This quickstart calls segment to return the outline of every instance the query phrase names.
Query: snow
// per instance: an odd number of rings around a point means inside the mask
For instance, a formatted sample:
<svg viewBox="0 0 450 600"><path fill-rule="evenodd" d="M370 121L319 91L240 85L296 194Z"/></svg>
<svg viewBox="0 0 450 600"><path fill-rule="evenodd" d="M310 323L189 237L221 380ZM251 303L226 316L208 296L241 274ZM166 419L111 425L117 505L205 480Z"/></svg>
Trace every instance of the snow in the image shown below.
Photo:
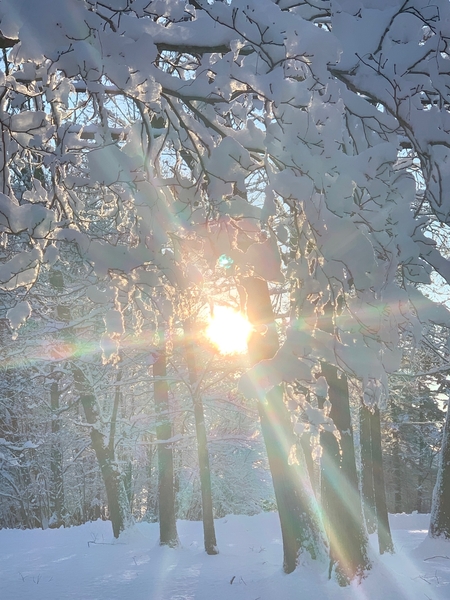
<svg viewBox="0 0 450 600"><path fill-rule="evenodd" d="M31 314L31 308L29 303L25 301L21 301L16 304L16 306L10 309L6 313L6 315L10 325L11 329L17 331L27 320ZM14 334L12 339L16 339Z"/></svg>
<svg viewBox="0 0 450 600"><path fill-rule="evenodd" d="M302 562L292 575L282 573L282 554L281 535L276 513L263 513L252 517L232 515L216 521L216 530L220 554L210 557L204 552L201 522L178 521L178 529L181 546L176 549L158 546L158 523L140 523L123 533L117 542L113 539L110 522L98 521L67 529L29 530L0 530L0 599L5 600L118 600L129 598L136 600L252 600L293 599L335 600L381 598L385 600L446 599L450 597L450 542L429 539L426 534L430 515L390 515L396 554L377 557L377 536L371 536L371 549L374 566L362 584L341 588L311 561Z"/></svg>
<svg viewBox="0 0 450 600"><path fill-rule="evenodd" d="M36 279L38 272L38 260L41 258L42 254L38 248L33 248L32 250L22 252L13 256L13 258L0 264L0 288L6 290L15 289L21 286L27 286L33 283Z"/></svg>
<svg viewBox="0 0 450 600"><path fill-rule="evenodd" d="M9 198L0 192L0 226L10 230L12 233L17 234L23 231L27 231L31 235L38 237L43 237L50 231L54 215L51 211L40 204L27 204L20 206L17 205Z"/></svg>

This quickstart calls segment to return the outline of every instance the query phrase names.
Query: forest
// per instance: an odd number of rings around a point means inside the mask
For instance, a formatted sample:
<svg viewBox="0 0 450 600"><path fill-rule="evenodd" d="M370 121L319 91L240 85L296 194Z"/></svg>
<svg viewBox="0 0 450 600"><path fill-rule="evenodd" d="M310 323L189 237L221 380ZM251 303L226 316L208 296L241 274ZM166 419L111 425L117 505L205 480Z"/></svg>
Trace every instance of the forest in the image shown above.
<svg viewBox="0 0 450 600"><path fill-rule="evenodd" d="M206 554L221 553L214 526L224 516L277 512L281 529L284 573L293 573L303 555L326 564L329 576L343 586L364 578L371 568L367 536L376 532L381 555L394 551L387 513L430 513L430 537L450 540L450 330L448 287L450 283L450 2L441 0L167 0L0 0L0 529L41 529L71 527L99 519L110 521L114 538L138 522L159 523L159 544L178 548L177 520L202 521Z"/></svg>

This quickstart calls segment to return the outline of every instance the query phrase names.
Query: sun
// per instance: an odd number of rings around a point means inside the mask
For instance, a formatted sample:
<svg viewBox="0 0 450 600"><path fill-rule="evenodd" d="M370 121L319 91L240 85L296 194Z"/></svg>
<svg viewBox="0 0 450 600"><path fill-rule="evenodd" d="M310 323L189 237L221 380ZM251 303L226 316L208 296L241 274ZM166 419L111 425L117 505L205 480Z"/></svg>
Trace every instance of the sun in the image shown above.
<svg viewBox="0 0 450 600"><path fill-rule="evenodd" d="M252 326L246 318L239 312L229 307L223 306L215 306L213 315L210 319L206 331L206 335L213 345L216 346L220 353L225 355L236 354L241 354L247 352L247 343L252 330Z"/></svg>

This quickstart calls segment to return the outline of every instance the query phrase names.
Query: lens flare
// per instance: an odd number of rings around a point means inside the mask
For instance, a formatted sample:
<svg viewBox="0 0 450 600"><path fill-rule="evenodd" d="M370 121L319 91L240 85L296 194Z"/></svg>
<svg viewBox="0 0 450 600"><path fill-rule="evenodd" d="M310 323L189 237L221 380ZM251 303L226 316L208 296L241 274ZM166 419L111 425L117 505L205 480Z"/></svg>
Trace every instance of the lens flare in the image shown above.
<svg viewBox="0 0 450 600"><path fill-rule="evenodd" d="M206 336L214 346L216 346L220 353L226 355L247 353L247 343L252 330L252 326L244 316L239 312L229 307L223 306L215 306L213 315L210 320L206 330Z"/></svg>

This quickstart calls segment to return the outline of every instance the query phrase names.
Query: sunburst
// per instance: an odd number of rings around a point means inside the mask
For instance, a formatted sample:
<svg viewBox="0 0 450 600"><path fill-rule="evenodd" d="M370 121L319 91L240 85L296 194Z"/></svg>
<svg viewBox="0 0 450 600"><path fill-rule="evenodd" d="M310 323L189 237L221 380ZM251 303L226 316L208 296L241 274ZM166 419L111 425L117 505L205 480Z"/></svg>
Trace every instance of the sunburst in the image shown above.
<svg viewBox="0 0 450 600"><path fill-rule="evenodd" d="M252 330L252 326L246 318L239 312L227 306L215 306L213 314L210 318L206 331L206 335L212 344L217 348L220 353L225 355L240 354L247 352L247 343Z"/></svg>

